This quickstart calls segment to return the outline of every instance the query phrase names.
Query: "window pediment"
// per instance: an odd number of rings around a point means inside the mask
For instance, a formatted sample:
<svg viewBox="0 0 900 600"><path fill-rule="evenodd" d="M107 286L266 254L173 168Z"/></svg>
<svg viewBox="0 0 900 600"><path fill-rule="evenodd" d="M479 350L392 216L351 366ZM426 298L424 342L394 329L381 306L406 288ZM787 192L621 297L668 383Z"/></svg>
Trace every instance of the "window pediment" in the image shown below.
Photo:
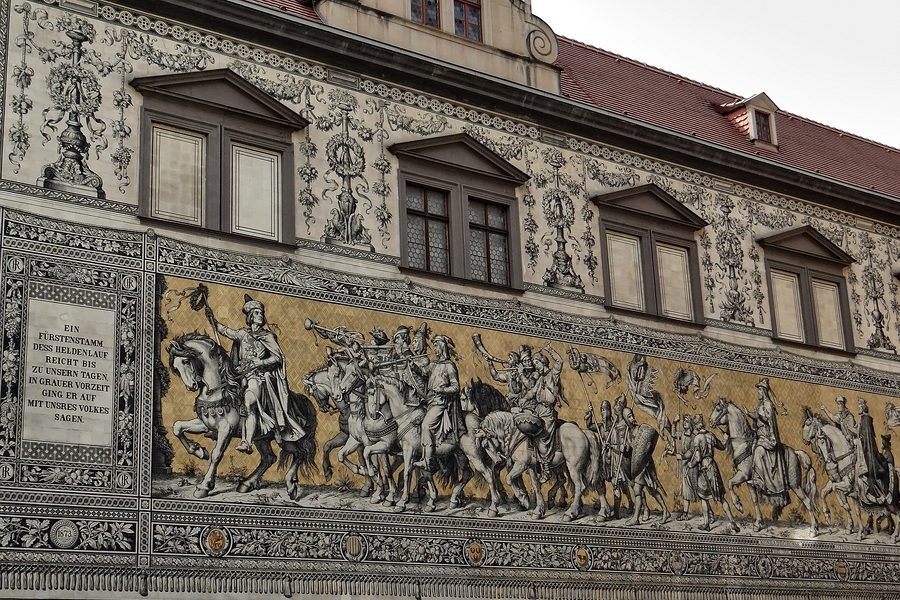
<svg viewBox="0 0 900 600"><path fill-rule="evenodd" d="M797 254L842 266L848 266L854 262L854 258L809 225L804 226L784 231L775 232L766 236L758 238L757 240L768 252Z"/></svg>
<svg viewBox="0 0 900 600"><path fill-rule="evenodd" d="M709 225L704 219L686 207L663 189L653 184L647 184L591 198L601 211L601 218L610 215L626 222L651 220L663 222L671 226L696 231Z"/></svg>
<svg viewBox="0 0 900 600"><path fill-rule="evenodd" d="M229 69L217 69L206 71L139 78L133 79L130 84L143 95L161 97L201 105L207 110L214 108L230 113L263 120L279 126L297 130L305 128L309 123L305 119Z"/></svg>
<svg viewBox="0 0 900 600"><path fill-rule="evenodd" d="M529 179L528 175L467 134L456 134L418 141L395 144L388 149L395 155L413 159L456 170L461 170L513 183L517 186L523 184Z"/></svg>

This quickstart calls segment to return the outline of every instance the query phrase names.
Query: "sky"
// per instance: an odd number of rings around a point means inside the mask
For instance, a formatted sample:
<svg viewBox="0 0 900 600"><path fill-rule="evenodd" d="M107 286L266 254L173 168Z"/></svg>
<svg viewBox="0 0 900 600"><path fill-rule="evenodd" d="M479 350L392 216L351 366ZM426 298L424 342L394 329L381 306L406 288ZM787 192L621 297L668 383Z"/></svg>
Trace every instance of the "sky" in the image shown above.
<svg viewBox="0 0 900 600"><path fill-rule="evenodd" d="M764 91L781 110L900 149L900 3L896 0L755 0L745 3L716 0L531 0L533 13L548 23L555 33L745 97Z"/></svg>

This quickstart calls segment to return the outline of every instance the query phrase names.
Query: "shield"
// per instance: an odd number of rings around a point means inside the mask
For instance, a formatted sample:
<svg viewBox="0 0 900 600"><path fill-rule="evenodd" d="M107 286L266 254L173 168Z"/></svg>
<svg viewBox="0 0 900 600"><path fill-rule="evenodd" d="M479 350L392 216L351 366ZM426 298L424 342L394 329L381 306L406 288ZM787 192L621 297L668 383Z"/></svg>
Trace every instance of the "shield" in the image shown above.
<svg viewBox="0 0 900 600"><path fill-rule="evenodd" d="M647 466L652 460L652 454L655 449L659 436L658 431L651 426L646 424L642 424L635 429L633 433L632 454L630 464L630 478L633 479L642 473Z"/></svg>
<svg viewBox="0 0 900 600"><path fill-rule="evenodd" d="M516 413L513 419L516 426L523 434L532 437L542 432L544 428L542 419L531 413L524 413Z"/></svg>

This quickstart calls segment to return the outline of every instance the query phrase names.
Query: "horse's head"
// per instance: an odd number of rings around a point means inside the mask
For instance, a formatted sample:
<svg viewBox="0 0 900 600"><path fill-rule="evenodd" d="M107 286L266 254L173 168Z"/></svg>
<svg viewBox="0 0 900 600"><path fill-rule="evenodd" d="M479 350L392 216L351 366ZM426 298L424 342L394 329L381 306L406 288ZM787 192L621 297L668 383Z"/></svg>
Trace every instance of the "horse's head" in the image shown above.
<svg viewBox="0 0 900 600"><path fill-rule="evenodd" d="M202 364L199 359L201 352L193 348L181 338L177 338L171 342L167 348L169 355L169 366L171 370L181 378L184 384L189 391L198 391L203 383L202 376Z"/></svg>
<svg viewBox="0 0 900 600"><path fill-rule="evenodd" d="M503 465L505 462L505 457L502 452L500 441L493 432L478 426L474 432L474 438L476 445L485 451L494 465Z"/></svg>
<svg viewBox="0 0 900 600"><path fill-rule="evenodd" d="M808 406L804 406L802 409L803 414L802 431L802 437L804 444L809 445L821 432L822 423L817 416L813 414Z"/></svg>
<svg viewBox="0 0 900 600"><path fill-rule="evenodd" d="M710 427L718 427L727 423L728 417L728 406L729 402L723 397L719 397L713 404L713 408L709 420Z"/></svg>
<svg viewBox="0 0 900 600"><path fill-rule="evenodd" d="M330 400L331 396L328 373L321 369L307 374L303 381L306 393L314 399L320 411L324 413L330 412L331 408Z"/></svg>

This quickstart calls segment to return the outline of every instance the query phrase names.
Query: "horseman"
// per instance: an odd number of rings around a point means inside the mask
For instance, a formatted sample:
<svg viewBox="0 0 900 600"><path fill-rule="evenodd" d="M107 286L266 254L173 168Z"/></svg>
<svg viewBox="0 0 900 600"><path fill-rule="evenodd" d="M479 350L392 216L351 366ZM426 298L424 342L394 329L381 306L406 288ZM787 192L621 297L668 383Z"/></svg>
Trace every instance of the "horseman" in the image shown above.
<svg viewBox="0 0 900 600"><path fill-rule="evenodd" d="M858 434L856 422L853 415L846 406L846 398L839 395L835 399L838 409L837 414L831 413L824 405L820 405L820 408L831 421L839 428L851 445L855 442Z"/></svg>
<svg viewBox="0 0 900 600"><path fill-rule="evenodd" d="M411 363L412 369L428 379L425 398L426 410L421 426L421 437L424 457L413 465L431 472L437 442L452 432L458 433L461 418L460 401L460 386L457 368L451 357L454 353L454 343L448 336L436 335L431 340L436 359L423 366L419 363Z"/></svg>
<svg viewBox="0 0 900 600"><path fill-rule="evenodd" d="M888 486L889 480L888 463L879 451L874 430L873 419L869 413L865 399L858 398L860 417L858 431L859 435L857 447L858 454L857 465L857 492L859 499L867 504L884 504L891 491Z"/></svg>
<svg viewBox="0 0 900 600"><path fill-rule="evenodd" d="M242 380L244 408L246 415L243 426L242 439L236 450L249 454L253 452L251 444L257 433L266 434L273 429L276 441L297 441L305 435L303 425L290 416L288 408L289 400L289 391L284 363L284 355L275 335L266 328L267 322L264 305L245 294L242 311L245 315L246 328L232 329L216 321L211 308L206 306L206 315L218 334L233 340L231 352L231 361Z"/></svg>
<svg viewBox="0 0 900 600"><path fill-rule="evenodd" d="M789 503L787 473L784 452L777 421L776 400L770 386L768 379L764 377L757 385L759 403L753 413L747 413L756 435L753 451L753 473L749 483L760 492L766 502L778 507L783 507Z"/></svg>
<svg viewBox="0 0 900 600"><path fill-rule="evenodd" d="M533 437L541 467L540 482L544 483L549 480L552 459L557 449L558 444L556 432L557 428L557 413L556 408L562 403L567 403L564 396L560 376L564 363L563 358L548 344L546 348L554 360L554 365L550 368L549 359L542 353L538 353L534 358L534 363L537 375L533 386L525 394L522 399L525 405L534 405L533 412L543 423L543 431Z"/></svg>
<svg viewBox="0 0 900 600"><path fill-rule="evenodd" d="M508 389L506 396L507 401L511 407L517 406L520 399L524 394L524 390L525 383L522 374L520 364L520 356L518 352L509 351L507 365L501 374L494 365L493 361L488 361L489 372L494 380L500 383L506 384Z"/></svg>
<svg viewBox="0 0 900 600"><path fill-rule="evenodd" d="M420 374L421 369L417 368L426 366L429 362L428 358L424 355L424 347L417 356L411 347L412 341L410 328L406 326L399 326L391 337L391 350L384 364L376 363L374 367L383 369L388 368L392 370L394 374L406 387L406 406L419 406L426 394L425 378ZM417 331L417 340L423 347L424 343L420 341L422 336L427 330L427 324L423 323Z"/></svg>

